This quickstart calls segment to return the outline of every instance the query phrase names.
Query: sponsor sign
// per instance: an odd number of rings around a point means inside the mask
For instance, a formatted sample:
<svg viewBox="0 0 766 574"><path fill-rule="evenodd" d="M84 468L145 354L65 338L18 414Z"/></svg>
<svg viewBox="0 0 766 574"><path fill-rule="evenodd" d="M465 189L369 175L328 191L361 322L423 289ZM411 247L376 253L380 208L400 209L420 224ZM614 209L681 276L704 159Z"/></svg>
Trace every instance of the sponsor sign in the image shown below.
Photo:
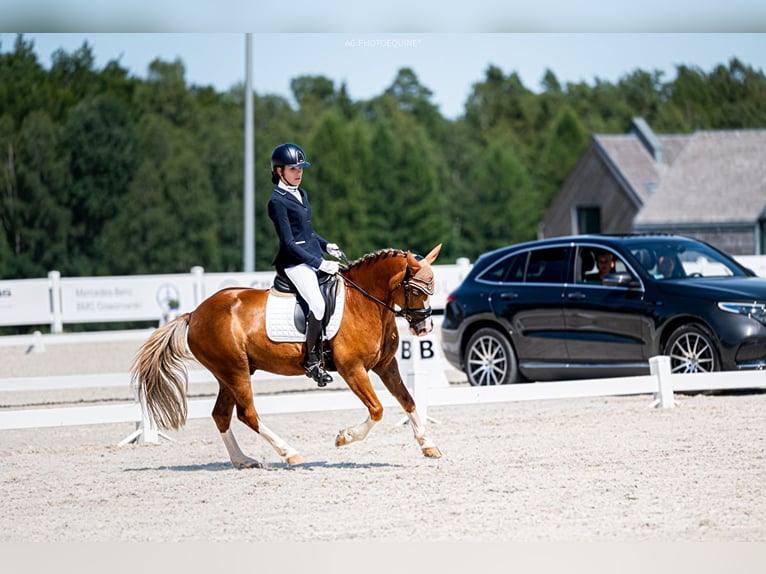
<svg viewBox="0 0 766 574"><path fill-rule="evenodd" d="M179 314L191 311L203 300L221 289L229 287L248 287L266 289L273 285L274 271L242 273L205 273L201 267L195 267L187 274L116 276L77 278L60 278L58 272L52 271L48 278L0 281L0 326L51 324L56 333L67 323L156 320L163 323ZM457 287L471 268L467 262L454 265L434 266L436 290L429 303L436 312L444 308L448 294Z"/></svg>
<svg viewBox="0 0 766 574"><path fill-rule="evenodd" d="M0 280L0 326L33 325L39 325L50 324L52 319L50 285L48 277L40 279L12 280Z"/></svg>
<svg viewBox="0 0 766 574"><path fill-rule="evenodd" d="M166 321L177 314L192 310L195 306L193 276L179 275L127 276L87 278L61 278L61 314L63 323L150 320Z"/></svg>
<svg viewBox="0 0 766 574"><path fill-rule="evenodd" d="M202 278L203 282L204 298L208 297L222 289L232 287L247 287L261 289L267 289L271 287L275 276L275 272L241 272L237 273L205 273Z"/></svg>

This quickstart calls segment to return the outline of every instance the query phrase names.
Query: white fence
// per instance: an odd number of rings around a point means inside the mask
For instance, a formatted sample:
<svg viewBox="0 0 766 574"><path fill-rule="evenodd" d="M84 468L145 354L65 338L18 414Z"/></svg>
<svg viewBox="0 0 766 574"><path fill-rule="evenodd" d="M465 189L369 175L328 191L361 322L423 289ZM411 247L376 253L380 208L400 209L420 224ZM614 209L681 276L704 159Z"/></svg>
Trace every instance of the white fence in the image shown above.
<svg viewBox="0 0 766 574"><path fill-rule="evenodd" d="M674 392L731 389L766 388L766 376L762 371L722 372L703 374L670 374L670 358L662 356L650 359L651 374L644 376L523 384L487 387L433 385L427 369L422 367L423 362L414 355L412 360L405 361L402 370L423 419L427 419L427 408L434 406L479 404L512 401L558 399L645 394L654 396L651 406L666 408L674 407ZM160 434L143 405L137 402L102 406L32 409L0 411L0 430L130 422L136 422L136 431L117 444L123 445L136 440L140 442L157 442ZM263 414L327 411L364 408L358 398L350 391L318 392L255 396L256 408ZM82 387L110 384L127 384L127 374L46 378L28 379L14 387L12 382L0 381L0 391L60 388L62 381ZM188 401L188 419L210 417L214 399L197 399ZM190 370L190 384L212 381L212 377L205 372ZM384 407L400 407L386 390L378 393Z"/></svg>
<svg viewBox="0 0 766 574"><path fill-rule="evenodd" d="M81 278L61 278L53 271L47 280L0 281L0 325L29 325L51 323L52 333L60 333L63 323L153 320L163 322L171 311L181 312L190 311L207 296L221 288L234 285L268 287L273 279L273 273L204 274L202 268L193 268L191 275L175 275ZM673 407L673 392L726 389L766 388L766 374L761 371L680 375L670 374L667 357L655 357L650 361L651 374L646 376L525 384L491 387L449 386L444 373L449 367L441 354L440 344L433 339L410 339L404 326L400 326L403 347L399 350L399 362L423 418L430 406L488 403L492 402L641 394L653 394L656 407ZM0 430L130 422L137 423L137 430L129 439L156 441L159 433L138 401L131 403L103 406L0 410ZM256 396L257 409L264 414L364 408L358 398L349 391L319 392ZM127 372L110 374L0 379L0 392L9 391L120 386L130 384ZM79 341L87 337L97 337L97 341L145 339L152 330L71 334L0 337L0 345L29 345L31 350L44 350L45 345ZM437 292L431 302L435 309L443 308L447 296L471 269L467 261L455 265L435 266ZM215 400L189 400L188 418L209 417ZM743 257L741 262L761 275L766 275L765 257ZM190 384L214 381L206 371L190 369ZM384 406L399 408L390 394L382 388L379 397ZM274 375L258 373L253 377L274 379ZM178 302L178 309L170 309L173 301Z"/></svg>
<svg viewBox="0 0 766 574"><path fill-rule="evenodd" d="M208 296L223 288L238 286L244 287L267 288L271 286L275 275L274 271L243 273L205 273L202 267L193 267L189 274L145 275L65 278L57 271L51 271L47 278L18 280L0 280L0 326L50 325L52 333L63 333L63 324L144 321L166 322L172 316L192 310ZM436 293L430 298L433 309L443 309L448 294L457 287L471 268L468 260L461 260L455 265L435 265Z"/></svg>
<svg viewBox="0 0 766 574"><path fill-rule="evenodd" d="M236 286L266 288L273 284L274 272L230 273L205 273L203 267L193 267L189 274L144 275L65 278L57 271L51 271L47 278L16 280L0 280L0 326L50 325L51 333L62 333L64 324L151 321L163 323L176 314L191 311L204 299L222 288ZM460 259L453 265L435 265L436 292L431 298L431 305L436 310L443 310L448 295L460 284L472 267L468 259ZM766 277L766 256L739 256L735 259L759 275Z"/></svg>

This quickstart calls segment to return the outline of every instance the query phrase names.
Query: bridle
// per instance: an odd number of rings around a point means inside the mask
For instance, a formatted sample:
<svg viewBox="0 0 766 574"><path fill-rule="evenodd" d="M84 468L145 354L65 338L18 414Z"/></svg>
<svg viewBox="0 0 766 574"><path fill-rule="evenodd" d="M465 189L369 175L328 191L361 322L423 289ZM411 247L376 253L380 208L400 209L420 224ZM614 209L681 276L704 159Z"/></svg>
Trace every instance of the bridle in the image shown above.
<svg viewBox="0 0 766 574"><path fill-rule="evenodd" d="M404 317L412 328L431 317L432 313L431 306L420 309L413 309L409 308L410 293L413 289L427 296L433 295L433 287L434 283L433 279L427 281L412 274L408 264L407 265L404 278L388 292L389 296L401 287L404 292L404 308L398 310L373 295L341 273L341 276L345 282L353 287L363 295L391 312L397 317Z"/></svg>

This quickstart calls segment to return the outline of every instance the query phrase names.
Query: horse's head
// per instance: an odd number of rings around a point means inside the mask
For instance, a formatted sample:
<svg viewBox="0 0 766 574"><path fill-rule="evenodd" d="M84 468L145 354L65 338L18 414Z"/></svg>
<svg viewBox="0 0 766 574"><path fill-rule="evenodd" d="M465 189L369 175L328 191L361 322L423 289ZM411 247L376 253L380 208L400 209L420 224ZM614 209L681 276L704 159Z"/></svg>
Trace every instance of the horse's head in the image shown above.
<svg viewBox="0 0 766 574"><path fill-rule="evenodd" d="M407 264L401 284L403 293L401 314L408 322L411 333L417 336L423 336L433 331L432 310L428 302L429 297L433 295L435 286L433 270L431 265L438 255L443 244L438 244L426 257L417 257L408 251L406 255Z"/></svg>
<svg viewBox="0 0 766 574"><path fill-rule="evenodd" d="M415 256L411 253L393 249L383 250L369 254L345 267L343 274L345 282L366 297L396 315L407 319L411 333L420 336L430 333L434 327L431 318L432 309L428 305L428 298L434 294L434 276L431 264L437 257L442 245L440 244L424 257ZM382 284L364 271L384 265L387 281Z"/></svg>

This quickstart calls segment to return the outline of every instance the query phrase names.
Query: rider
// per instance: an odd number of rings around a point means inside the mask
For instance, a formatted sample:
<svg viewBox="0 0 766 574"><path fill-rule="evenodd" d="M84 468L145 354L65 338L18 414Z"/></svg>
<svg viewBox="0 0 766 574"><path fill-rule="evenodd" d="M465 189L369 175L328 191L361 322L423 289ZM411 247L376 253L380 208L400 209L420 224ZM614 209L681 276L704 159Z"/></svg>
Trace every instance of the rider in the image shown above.
<svg viewBox="0 0 766 574"><path fill-rule="evenodd" d="M304 168L310 166L302 149L294 143L286 143L276 147L272 152L271 161L272 181L276 186L268 203L268 212L279 238L279 250L272 263L278 271L283 271L292 282L309 307L306 330L306 354L303 366L308 377L313 378L321 388L334 379L325 369L322 360L322 322L325 312L325 302L319 287L318 272L335 275L340 267L337 262L323 259L323 251L339 259L342 253L337 244L331 243L314 231L311 222L311 208L306 192L300 185Z"/></svg>

